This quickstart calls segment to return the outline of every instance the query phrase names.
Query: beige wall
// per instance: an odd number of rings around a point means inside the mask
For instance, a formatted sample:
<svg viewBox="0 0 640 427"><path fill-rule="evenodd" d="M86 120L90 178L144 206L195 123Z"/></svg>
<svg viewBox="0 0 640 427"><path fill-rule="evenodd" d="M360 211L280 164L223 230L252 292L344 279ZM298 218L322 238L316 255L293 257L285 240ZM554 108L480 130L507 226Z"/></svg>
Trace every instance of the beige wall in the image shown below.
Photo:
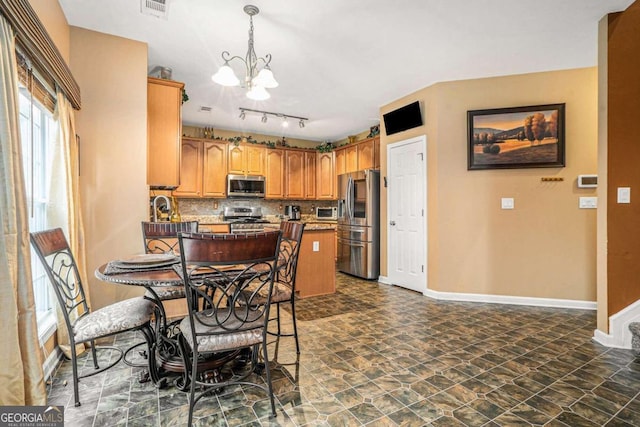
<svg viewBox="0 0 640 427"><path fill-rule="evenodd" d="M32 7L59 51L66 62L69 63L70 35L69 27L61 7L57 1L47 0L28 0Z"/></svg>
<svg viewBox="0 0 640 427"><path fill-rule="evenodd" d="M70 67L82 90L82 110L76 113L77 131L80 137L81 179L80 183L86 234L87 266L93 308L97 308L127 297L140 294L142 290L131 287L103 283L94 278L93 269L110 260L142 251L140 222L148 216L148 189L146 182L146 122L147 48L146 44L71 26Z"/></svg>
<svg viewBox="0 0 640 427"><path fill-rule="evenodd" d="M383 129L381 140L382 175L386 176L386 151L389 144L423 134L427 134L428 200L428 288L435 291L596 301L596 210L578 210L578 196L596 196L596 190L576 188L576 175L597 172L597 68L582 69L442 83L421 90L381 108L381 115L415 100L422 101L425 126L386 137ZM566 168L494 170L467 171L467 110L556 103L566 103ZM382 274L386 276L386 189L382 190ZM515 210L500 210L500 197L515 197ZM540 177L563 177L563 182L542 183Z"/></svg>

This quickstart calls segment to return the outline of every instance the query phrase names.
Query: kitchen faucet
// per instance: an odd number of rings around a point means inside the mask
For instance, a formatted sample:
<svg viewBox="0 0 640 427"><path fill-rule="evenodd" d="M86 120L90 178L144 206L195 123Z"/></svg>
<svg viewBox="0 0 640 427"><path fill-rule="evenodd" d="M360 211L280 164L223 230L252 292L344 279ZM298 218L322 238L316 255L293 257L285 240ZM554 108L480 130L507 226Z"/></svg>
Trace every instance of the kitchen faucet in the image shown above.
<svg viewBox="0 0 640 427"><path fill-rule="evenodd" d="M158 216L157 203L159 199L164 200L167 210L170 211L171 209L171 203L168 197L163 195L159 195L155 197L154 197L152 205L153 215L153 222L157 222L158 220Z"/></svg>

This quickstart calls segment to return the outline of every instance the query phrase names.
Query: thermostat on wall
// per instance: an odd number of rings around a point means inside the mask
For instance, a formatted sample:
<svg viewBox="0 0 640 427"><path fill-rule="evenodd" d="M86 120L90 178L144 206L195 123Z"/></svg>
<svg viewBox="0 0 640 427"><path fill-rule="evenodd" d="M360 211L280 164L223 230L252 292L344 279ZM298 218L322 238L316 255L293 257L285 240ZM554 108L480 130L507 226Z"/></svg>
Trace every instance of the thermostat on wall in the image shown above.
<svg viewBox="0 0 640 427"><path fill-rule="evenodd" d="M578 187L581 188L596 188L598 183L598 178L596 174L584 174L578 176L578 181L577 179Z"/></svg>

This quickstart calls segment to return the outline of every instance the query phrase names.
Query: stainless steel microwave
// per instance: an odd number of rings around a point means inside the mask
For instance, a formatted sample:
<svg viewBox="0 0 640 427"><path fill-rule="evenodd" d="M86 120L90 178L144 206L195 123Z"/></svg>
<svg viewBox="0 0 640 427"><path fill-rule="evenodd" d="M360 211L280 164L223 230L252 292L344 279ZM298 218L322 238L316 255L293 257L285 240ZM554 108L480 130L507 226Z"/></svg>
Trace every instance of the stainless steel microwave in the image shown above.
<svg viewBox="0 0 640 427"><path fill-rule="evenodd" d="M230 175L227 176L227 197L258 198L265 198L265 177L256 175Z"/></svg>
<svg viewBox="0 0 640 427"><path fill-rule="evenodd" d="M317 207L316 210L316 219L323 220L337 220L337 207Z"/></svg>

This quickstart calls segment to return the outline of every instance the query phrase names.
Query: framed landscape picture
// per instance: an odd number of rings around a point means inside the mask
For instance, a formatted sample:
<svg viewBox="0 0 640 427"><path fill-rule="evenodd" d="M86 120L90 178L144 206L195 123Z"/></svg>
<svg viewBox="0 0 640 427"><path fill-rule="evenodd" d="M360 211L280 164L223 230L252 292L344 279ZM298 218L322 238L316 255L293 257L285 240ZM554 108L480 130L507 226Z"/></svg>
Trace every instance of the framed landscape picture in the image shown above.
<svg viewBox="0 0 640 427"><path fill-rule="evenodd" d="M565 104L556 104L467 111L468 127L468 170L485 169L565 167Z"/></svg>

